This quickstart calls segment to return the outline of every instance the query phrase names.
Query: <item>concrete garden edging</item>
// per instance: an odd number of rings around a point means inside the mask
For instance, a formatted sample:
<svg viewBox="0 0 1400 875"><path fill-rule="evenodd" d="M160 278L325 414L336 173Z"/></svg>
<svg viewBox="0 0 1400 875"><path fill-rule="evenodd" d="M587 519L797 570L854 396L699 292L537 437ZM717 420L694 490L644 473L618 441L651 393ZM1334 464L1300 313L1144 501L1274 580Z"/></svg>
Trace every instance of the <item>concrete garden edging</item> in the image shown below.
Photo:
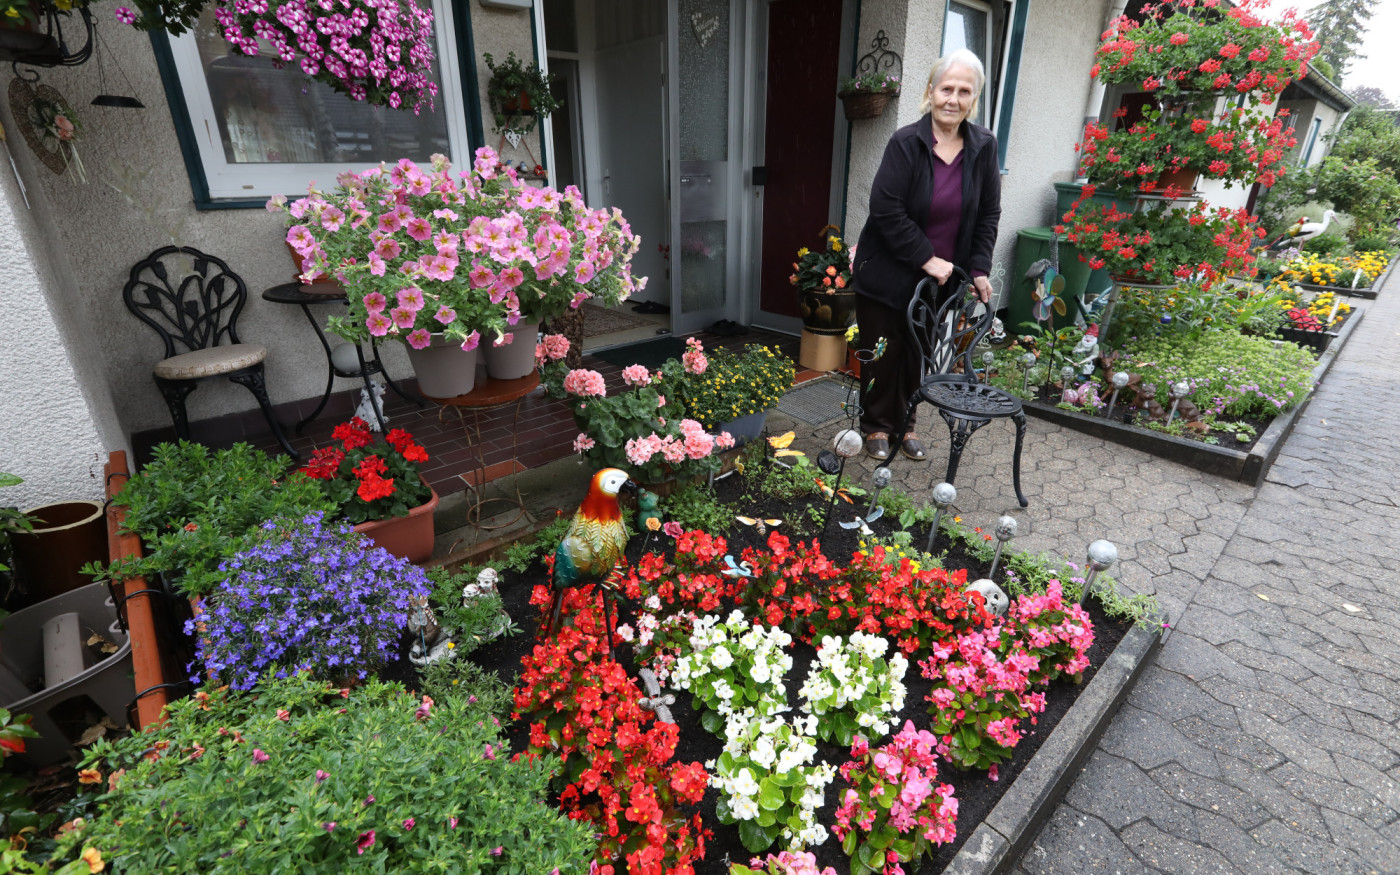
<svg viewBox="0 0 1400 875"><path fill-rule="evenodd" d="M1218 445L1212 445L1097 417L1038 401L1024 401L1027 413L1065 427L1133 448L1208 473L1256 486L1261 483L1296 423L1311 401L1311 396L1288 412L1275 417L1249 451ZM1364 316L1364 311L1357 310L1343 323L1334 340L1320 356L1312 374L1314 386L1320 383Z"/></svg>
<svg viewBox="0 0 1400 875"><path fill-rule="evenodd" d="M1162 646L1163 635L1142 626L1132 627L983 822L979 824L950 863L943 869L943 875L994 875L1012 870L1051 816L1061 796L1070 787L1144 669Z"/></svg>

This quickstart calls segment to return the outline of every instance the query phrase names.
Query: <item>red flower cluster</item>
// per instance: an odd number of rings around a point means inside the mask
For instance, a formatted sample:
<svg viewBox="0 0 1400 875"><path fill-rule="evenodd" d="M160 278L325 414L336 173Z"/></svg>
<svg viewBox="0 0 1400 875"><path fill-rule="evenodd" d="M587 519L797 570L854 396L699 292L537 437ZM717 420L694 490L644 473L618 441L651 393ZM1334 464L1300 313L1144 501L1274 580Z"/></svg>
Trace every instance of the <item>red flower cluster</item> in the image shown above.
<svg viewBox="0 0 1400 875"><path fill-rule="evenodd" d="M539 644L522 661L522 674L514 695L517 720L522 714L532 720L529 757L555 751L562 757L560 807L570 818L591 821L602 836L596 858L600 875L614 875L616 860L625 860L625 871L637 875L694 875L694 861L704 859L706 831L698 813L685 817L678 806L698 804L708 783L702 764L674 762L679 727L658 721L637 704L644 694L621 666L609 658L594 585L567 591L562 611L568 620L551 641ZM549 589L540 585L532 594L531 604L548 605Z"/></svg>
<svg viewBox="0 0 1400 875"><path fill-rule="evenodd" d="M384 444L377 444L369 427L362 419L356 417L335 427L331 437L341 445L323 447L315 451L300 472L319 482L327 496L339 506L343 515L352 523L404 515L430 498L432 492L419 478L418 465L429 458L426 451L407 431L396 429L390 431Z"/></svg>

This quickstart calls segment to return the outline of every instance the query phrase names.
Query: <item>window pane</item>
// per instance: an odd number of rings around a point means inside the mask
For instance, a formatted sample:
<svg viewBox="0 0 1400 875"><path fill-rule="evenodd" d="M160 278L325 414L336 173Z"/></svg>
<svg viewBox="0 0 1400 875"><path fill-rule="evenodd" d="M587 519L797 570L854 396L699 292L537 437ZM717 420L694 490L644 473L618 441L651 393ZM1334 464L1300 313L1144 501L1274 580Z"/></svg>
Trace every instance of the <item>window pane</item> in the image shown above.
<svg viewBox="0 0 1400 875"><path fill-rule="evenodd" d="M304 75L295 61L280 70L273 66L274 55L265 44L261 55L250 57L238 52L222 38L211 4L201 16L195 34L227 163L348 163L364 165L406 157L425 163L433 153L450 154L447 120L439 94L436 112L425 109L416 117L411 111L372 106L353 100ZM441 83L435 40L432 80Z"/></svg>
<svg viewBox="0 0 1400 875"><path fill-rule="evenodd" d="M960 49L969 49L982 61L989 82L993 66L989 58L988 31L989 22L986 11L957 2L951 2L948 7L943 50L944 55ZM988 99L987 88L970 120L980 124L986 124Z"/></svg>

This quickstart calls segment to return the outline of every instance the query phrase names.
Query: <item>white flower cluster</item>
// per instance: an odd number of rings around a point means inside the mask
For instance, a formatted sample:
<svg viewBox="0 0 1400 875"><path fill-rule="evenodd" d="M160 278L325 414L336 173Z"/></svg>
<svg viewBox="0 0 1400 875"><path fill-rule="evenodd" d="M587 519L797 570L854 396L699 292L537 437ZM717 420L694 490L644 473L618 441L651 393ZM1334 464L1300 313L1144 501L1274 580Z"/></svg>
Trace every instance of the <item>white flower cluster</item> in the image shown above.
<svg viewBox="0 0 1400 875"><path fill-rule="evenodd" d="M887 660L884 655L890 649L889 642L881 637L857 631L846 642L839 636L824 636L817 654L818 661L799 692L805 710L815 715L834 715L840 711L854 717L854 726L864 730L868 740L874 741L891 730L893 720L905 705L906 689L903 680L909 664L906 657L896 650ZM850 721L822 720L822 738L836 737L843 744L849 743Z"/></svg>
<svg viewBox="0 0 1400 875"><path fill-rule="evenodd" d="M668 681L678 689L689 690L706 707L726 716L749 709L764 715L772 714L786 707L786 689L783 678L794 662L786 650L792 640L789 634L777 628L752 625L741 611L735 610L723 622L718 615L708 615L696 621L690 636L688 652L677 661Z"/></svg>
<svg viewBox="0 0 1400 875"><path fill-rule="evenodd" d="M814 740L817 723L816 717L763 716L748 708L727 717L725 750L717 763L706 764L716 771L711 783L722 793L721 820L725 808L733 821L754 820L772 836L777 828L791 850L823 844L829 833L816 819L816 811L823 805L825 788L834 778L837 770L829 763L815 763L816 746Z"/></svg>

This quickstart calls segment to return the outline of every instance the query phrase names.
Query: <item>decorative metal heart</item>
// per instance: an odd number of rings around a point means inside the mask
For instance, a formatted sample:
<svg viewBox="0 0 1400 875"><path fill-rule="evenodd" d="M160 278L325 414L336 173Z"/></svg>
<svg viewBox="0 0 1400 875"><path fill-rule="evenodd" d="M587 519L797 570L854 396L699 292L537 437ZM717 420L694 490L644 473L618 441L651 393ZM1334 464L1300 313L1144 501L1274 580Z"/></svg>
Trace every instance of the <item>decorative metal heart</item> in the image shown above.
<svg viewBox="0 0 1400 875"><path fill-rule="evenodd" d="M11 81L9 89L9 102L15 124L32 150L49 169L56 174L62 174L67 170L69 162L61 150L65 148L62 142L34 127L32 107L36 99L48 101L62 105L71 116L72 111L68 101L54 88L41 84L36 87L18 77Z"/></svg>
<svg viewBox="0 0 1400 875"><path fill-rule="evenodd" d="M504 132L504 136L506 140L514 148L518 148L522 140L522 135L520 131L512 129L509 129Z"/></svg>
<svg viewBox="0 0 1400 875"><path fill-rule="evenodd" d="M718 14L707 15L699 10L691 14L691 21L694 34L697 41L702 48L706 48L710 40L720 27L721 20Z"/></svg>

